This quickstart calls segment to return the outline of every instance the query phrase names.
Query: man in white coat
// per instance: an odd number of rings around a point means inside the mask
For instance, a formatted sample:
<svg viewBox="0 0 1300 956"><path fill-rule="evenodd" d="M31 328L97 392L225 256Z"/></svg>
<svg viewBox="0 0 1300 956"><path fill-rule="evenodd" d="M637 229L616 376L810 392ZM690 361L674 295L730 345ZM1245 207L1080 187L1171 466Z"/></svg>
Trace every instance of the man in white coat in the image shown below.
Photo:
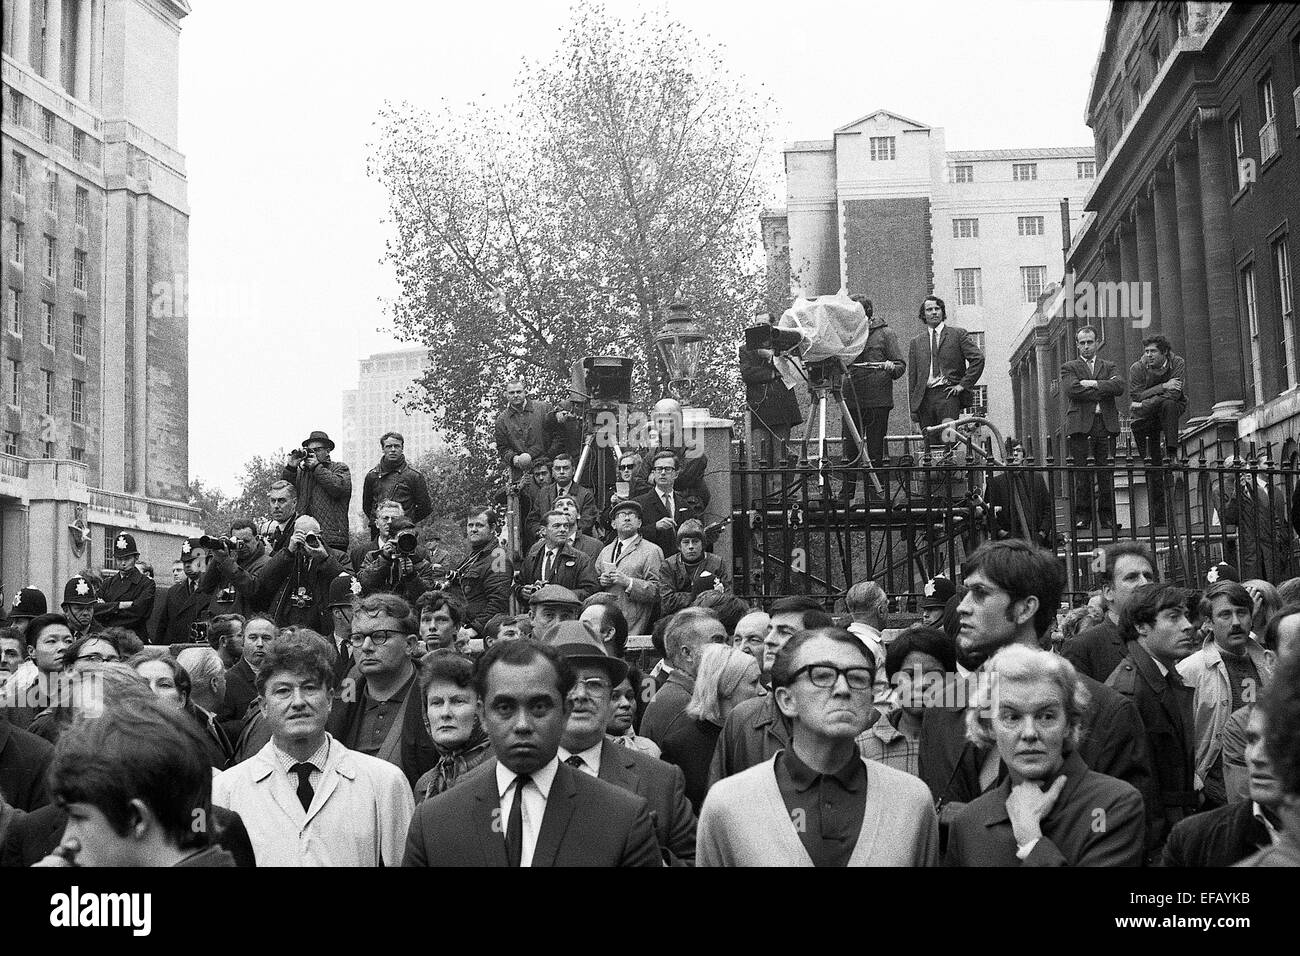
<svg viewBox="0 0 1300 956"><path fill-rule="evenodd" d="M325 731L336 683L329 650L323 639L313 635L283 637L272 646L259 669L256 682L262 714L271 730L271 740L251 758L220 774L213 783L212 803L237 811L245 820L258 866L399 866L414 808L413 793L400 767L346 748Z"/></svg>

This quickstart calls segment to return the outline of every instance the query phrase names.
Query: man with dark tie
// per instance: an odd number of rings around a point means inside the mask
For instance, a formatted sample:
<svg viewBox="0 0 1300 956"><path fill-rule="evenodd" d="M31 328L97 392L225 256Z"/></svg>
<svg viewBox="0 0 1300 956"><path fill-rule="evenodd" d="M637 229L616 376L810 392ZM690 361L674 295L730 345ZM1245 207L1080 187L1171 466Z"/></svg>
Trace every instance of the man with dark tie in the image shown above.
<svg viewBox="0 0 1300 956"><path fill-rule="evenodd" d="M922 300L919 317L928 328L910 342L907 363L911 416L924 429L958 418L962 408L970 405L970 392L981 377L985 361L983 352L964 328L946 324L946 305L941 298L931 295ZM932 449L943 444L936 434L927 435L927 445Z"/></svg>
<svg viewBox="0 0 1300 956"><path fill-rule="evenodd" d="M493 643L478 664L474 681L482 702L484 725L496 756L455 787L420 804L411 823L403 866L659 866L663 864L646 800L561 762L557 753L571 709L568 696L576 680L572 669L555 649L527 639Z"/></svg>
<svg viewBox="0 0 1300 956"><path fill-rule="evenodd" d="M600 589L592 559L568 542L574 527L567 510L552 509L544 515L543 539L531 547L520 564L515 591L521 601L526 602L541 588L549 584L559 585L575 593L580 602Z"/></svg>
<svg viewBox="0 0 1300 956"><path fill-rule="evenodd" d="M1092 326L1082 326L1075 335L1080 358L1065 362L1061 368L1061 386L1069 402L1065 424L1071 458L1077 469L1074 480L1074 517L1076 528L1087 529L1095 516L1103 529L1117 527L1114 505L1114 479L1110 468L1120 427L1116 398L1124 393L1127 384L1115 364L1097 356L1099 346L1097 332ZM1099 466L1095 469L1082 468L1090 457Z"/></svg>
<svg viewBox="0 0 1300 956"><path fill-rule="evenodd" d="M684 521L697 516L687 505L684 494L675 488L680 462L675 453L666 451L656 454L651 464L652 489L638 498L644 515L643 538L659 546L665 558L677 553L678 547L676 536L677 527Z"/></svg>
<svg viewBox="0 0 1300 956"><path fill-rule="evenodd" d="M578 483L574 479L575 466L572 458L568 453L560 452L551 461L552 482L541 487L531 501L529 513L526 518L526 528L529 540L534 540L545 522L547 513L553 509L556 499L563 496L574 500L579 512L578 525L581 533L591 533L597 517L597 508L594 494L590 488Z"/></svg>
<svg viewBox="0 0 1300 956"><path fill-rule="evenodd" d="M173 585L156 605L152 628L153 644L189 643L194 640L193 624L207 618L211 594L198 590L198 581L207 566L208 552L200 546L200 538L188 538L181 543L181 556L185 577L178 583Z"/></svg>

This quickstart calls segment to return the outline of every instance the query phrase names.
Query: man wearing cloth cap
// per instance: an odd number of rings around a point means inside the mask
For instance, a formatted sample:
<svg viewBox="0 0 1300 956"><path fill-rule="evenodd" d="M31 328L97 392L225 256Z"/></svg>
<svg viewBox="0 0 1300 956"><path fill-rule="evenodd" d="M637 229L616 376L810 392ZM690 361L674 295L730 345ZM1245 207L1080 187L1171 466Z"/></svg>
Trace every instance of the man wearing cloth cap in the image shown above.
<svg viewBox="0 0 1300 956"><path fill-rule="evenodd" d="M663 553L659 546L642 538L640 533L643 511L640 501L634 499L617 502L611 509L611 521L616 535L615 540L603 549L597 564L601 588L615 595L619 607L628 621L629 635L649 633L658 596L658 570L663 561Z"/></svg>
<svg viewBox="0 0 1300 956"><path fill-rule="evenodd" d="M345 571L336 576L330 583L328 594L328 604L333 626L332 640L336 653L334 672L341 687L353 665L353 655L350 641L352 620L354 615L355 602L361 595L362 589L359 579Z"/></svg>
<svg viewBox="0 0 1300 956"><path fill-rule="evenodd" d="M28 623L34 618L46 614L48 610L46 595L38 588L30 585L20 590L15 596L13 603L6 625L24 632Z"/></svg>
<svg viewBox="0 0 1300 956"><path fill-rule="evenodd" d="M696 819L685 794L685 778L679 767L615 744L605 733L613 708L613 690L628 676L627 662L608 655L597 637L581 622L566 622L555 626L548 641L569 663L577 676L568 696L570 710L558 752L560 762L636 794L647 801L660 848L668 865L692 865L695 854Z"/></svg>
<svg viewBox="0 0 1300 956"><path fill-rule="evenodd" d="M144 643L148 642L148 623L153 607L156 591L155 582L137 567L139 553L134 537L129 533L123 532L118 534L114 542L114 559L119 573L106 582L95 610L95 617L104 627L124 627L136 633Z"/></svg>
<svg viewBox="0 0 1300 956"><path fill-rule="evenodd" d="M62 610L74 640L92 633L104 630L102 624L94 619L97 597L97 589L94 581L82 575L75 575L65 584Z"/></svg>
<svg viewBox="0 0 1300 956"><path fill-rule="evenodd" d="M321 536L329 547L346 553L348 546L348 516L352 487L349 467L344 463L331 461L330 454L336 446L324 431L312 432L302 443L302 448L291 451L281 477L294 484L298 494L298 515L312 516L319 522Z"/></svg>
<svg viewBox="0 0 1300 956"><path fill-rule="evenodd" d="M517 577L516 593L520 600L529 600L537 590L547 585L559 585L575 593L580 603L600 588L592 561L569 543L572 521L567 511L555 509L547 512L543 520L543 539L533 546L522 560Z"/></svg>
<svg viewBox="0 0 1300 956"><path fill-rule="evenodd" d="M169 588L155 613L152 630L153 643L164 645L192 642L194 638L192 626L197 622L206 619L211 596L198 588L198 581L207 565L207 553L200 547L199 538L188 538L181 543L180 556L184 569L185 579Z"/></svg>
<svg viewBox="0 0 1300 956"><path fill-rule="evenodd" d="M700 594L710 590L730 592L732 583L730 574L721 558L705 552L705 532L703 524L698 519L688 519L676 530L677 553L668 556L659 568L657 585L662 616L692 605Z"/></svg>
<svg viewBox="0 0 1300 956"><path fill-rule="evenodd" d="M922 619L921 623L929 627L942 627L943 613L948 601L956 594L956 587L953 581L941 575L937 575L925 583L923 598L921 603Z"/></svg>
<svg viewBox="0 0 1300 956"><path fill-rule="evenodd" d="M541 636L551 625L563 622L576 620L581 613L582 603L577 594L567 588L556 584L547 584L532 593L529 599L530 619L534 634Z"/></svg>

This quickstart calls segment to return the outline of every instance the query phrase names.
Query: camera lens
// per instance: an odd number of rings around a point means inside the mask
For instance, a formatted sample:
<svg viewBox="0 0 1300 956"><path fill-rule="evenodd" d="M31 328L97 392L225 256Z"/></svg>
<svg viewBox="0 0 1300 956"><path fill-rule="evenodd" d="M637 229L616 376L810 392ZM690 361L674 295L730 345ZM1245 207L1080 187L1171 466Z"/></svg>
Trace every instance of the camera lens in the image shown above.
<svg viewBox="0 0 1300 956"><path fill-rule="evenodd" d="M417 544L417 536L412 532L407 531L399 533L397 537L397 546L399 550L405 553L410 553L414 552Z"/></svg>
<svg viewBox="0 0 1300 956"><path fill-rule="evenodd" d="M320 543L319 537L314 533L310 533L304 536L304 542L311 547L317 547Z"/></svg>

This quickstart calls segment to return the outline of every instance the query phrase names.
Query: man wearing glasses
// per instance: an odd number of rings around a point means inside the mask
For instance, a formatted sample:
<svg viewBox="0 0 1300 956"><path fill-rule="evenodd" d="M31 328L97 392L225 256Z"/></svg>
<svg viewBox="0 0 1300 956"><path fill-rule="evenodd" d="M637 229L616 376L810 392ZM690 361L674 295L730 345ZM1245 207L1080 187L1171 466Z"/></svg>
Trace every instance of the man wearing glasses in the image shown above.
<svg viewBox="0 0 1300 956"><path fill-rule="evenodd" d="M658 545L666 558L678 552L676 529L682 522L697 516L687 504L685 495L675 488L680 463L676 454L672 452L660 452L653 458L651 473L654 488L638 497L644 516L644 524L642 534L645 539Z"/></svg>
<svg viewBox="0 0 1300 956"><path fill-rule="evenodd" d="M412 655L418 651L418 621L407 602L389 593L373 593L358 600L353 618L350 641L358 675L351 687L345 679L342 698L331 714L327 728L345 747L386 761L400 767L412 785L437 762L438 755L424 720L423 703Z"/></svg>
<svg viewBox="0 0 1300 956"><path fill-rule="evenodd" d="M875 666L866 648L856 637L841 628L821 627L794 634L777 653L772 671L775 701L792 726L791 745L767 761L718 782L707 795L701 811L697 843L697 866L922 866L935 864L938 851L938 824L927 787L916 776L860 757L855 738L867 728L874 714L873 693Z"/></svg>

